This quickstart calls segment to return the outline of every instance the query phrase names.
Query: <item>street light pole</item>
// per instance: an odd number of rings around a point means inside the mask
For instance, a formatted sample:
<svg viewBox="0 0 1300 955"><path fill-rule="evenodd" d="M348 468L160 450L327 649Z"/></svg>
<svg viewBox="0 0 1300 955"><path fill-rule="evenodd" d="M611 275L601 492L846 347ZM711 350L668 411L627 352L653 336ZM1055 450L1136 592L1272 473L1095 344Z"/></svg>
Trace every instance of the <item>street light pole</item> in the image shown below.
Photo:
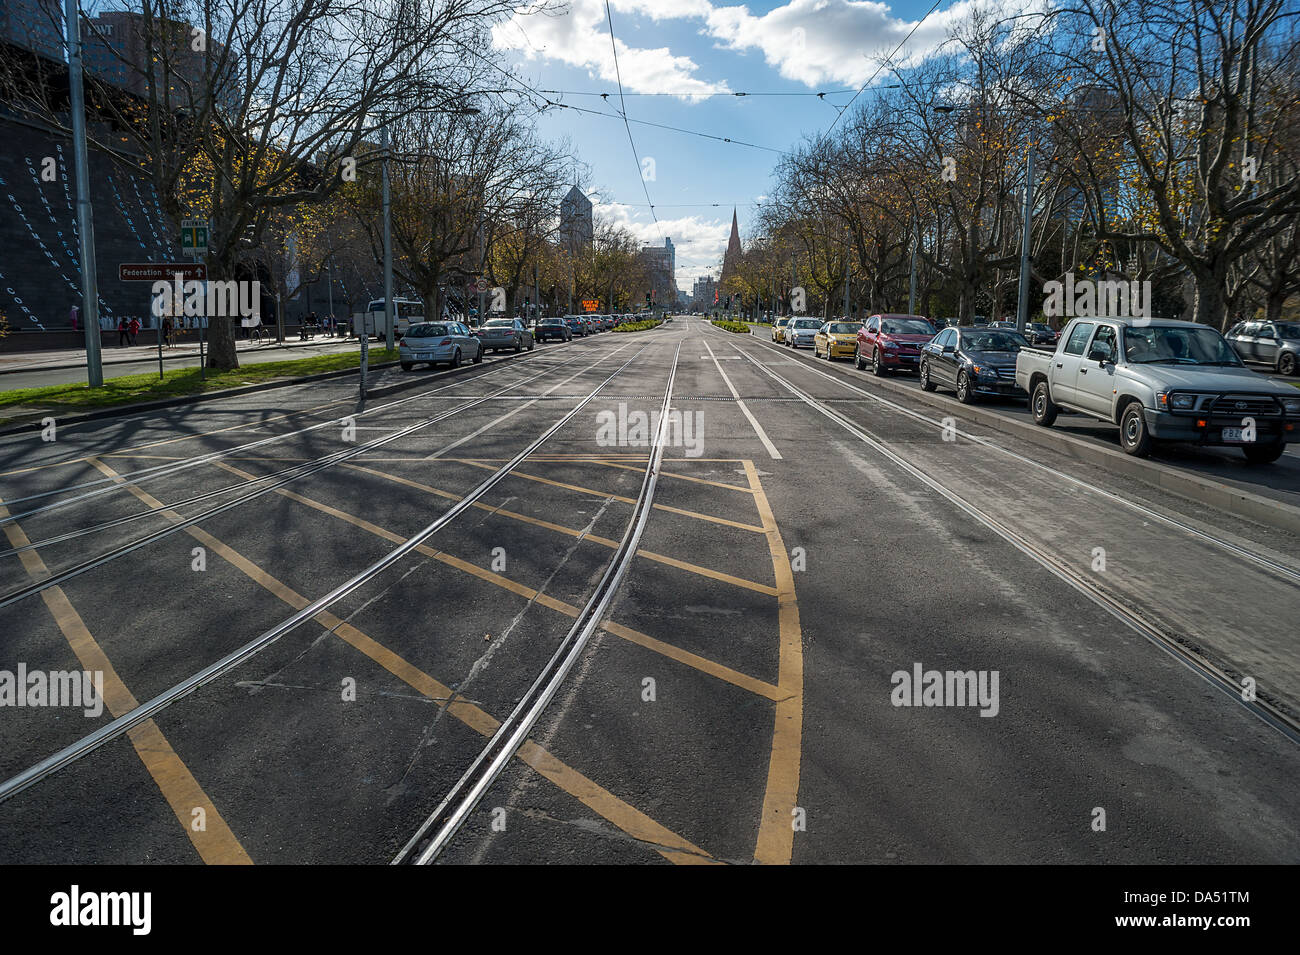
<svg viewBox="0 0 1300 955"><path fill-rule="evenodd" d="M389 164L390 143L387 122L381 128L381 148L383 152L382 167L382 189L384 282L386 337L386 348L391 351L394 347L394 326L393 275L391 229L391 198Z"/></svg>
<svg viewBox="0 0 1300 955"><path fill-rule="evenodd" d="M913 221L909 295L909 314L916 314L917 280L917 255L919 243L919 223L915 215Z"/></svg>
<svg viewBox="0 0 1300 955"><path fill-rule="evenodd" d="M77 0L65 0L66 28L69 59L69 90L77 197L76 204L81 272L82 314L86 352L88 386L95 389L103 386L96 261L93 230L93 215L90 196L79 7Z"/></svg>
<svg viewBox="0 0 1300 955"><path fill-rule="evenodd" d="M1023 227L1017 319L1017 330L1023 334L1027 323L1030 274L1030 247L1031 218L1033 195L1033 168L1034 150L1032 144L1028 148L1026 172L1025 199L1023 218Z"/></svg>

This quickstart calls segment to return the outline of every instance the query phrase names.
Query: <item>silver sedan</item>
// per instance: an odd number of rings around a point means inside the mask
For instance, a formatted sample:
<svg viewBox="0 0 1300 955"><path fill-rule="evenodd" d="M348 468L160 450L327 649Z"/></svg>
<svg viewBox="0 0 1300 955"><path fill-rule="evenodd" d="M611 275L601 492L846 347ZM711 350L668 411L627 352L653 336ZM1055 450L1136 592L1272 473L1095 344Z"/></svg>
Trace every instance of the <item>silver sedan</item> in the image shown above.
<svg viewBox="0 0 1300 955"><path fill-rule="evenodd" d="M533 350L535 343L533 334L520 319L510 319L500 318L490 320L474 332L484 348L494 350L511 349L517 353L525 348Z"/></svg>

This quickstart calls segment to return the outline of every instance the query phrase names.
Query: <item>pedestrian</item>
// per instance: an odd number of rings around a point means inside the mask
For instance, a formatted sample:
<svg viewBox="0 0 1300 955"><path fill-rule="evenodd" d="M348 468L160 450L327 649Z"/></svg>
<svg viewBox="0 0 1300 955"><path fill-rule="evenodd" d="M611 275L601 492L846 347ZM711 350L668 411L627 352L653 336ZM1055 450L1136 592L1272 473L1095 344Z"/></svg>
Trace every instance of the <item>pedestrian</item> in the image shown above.
<svg viewBox="0 0 1300 955"><path fill-rule="evenodd" d="M119 320L117 327L119 334L119 347L123 347L129 344L129 327L126 319L123 315Z"/></svg>
<svg viewBox="0 0 1300 955"><path fill-rule="evenodd" d="M72 329L75 333L78 329L79 309L77 305L72 305L70 313L70 321Z"/></svg>
<svg viewBox="0 0 1300 955"><path fill-rule="evenodd" d="M164 343L168 348L172 347L173 325L171 317L170 316L163 318L162 327L162 332Z"/></svg>
<svg viewBox="0 0 1300 955"><path fill-rule="evenodd" d="M136 343L136 337L141 328L141 324L137 318L132 318L129 325L130 337L130 343L134 346Z"/></svg>

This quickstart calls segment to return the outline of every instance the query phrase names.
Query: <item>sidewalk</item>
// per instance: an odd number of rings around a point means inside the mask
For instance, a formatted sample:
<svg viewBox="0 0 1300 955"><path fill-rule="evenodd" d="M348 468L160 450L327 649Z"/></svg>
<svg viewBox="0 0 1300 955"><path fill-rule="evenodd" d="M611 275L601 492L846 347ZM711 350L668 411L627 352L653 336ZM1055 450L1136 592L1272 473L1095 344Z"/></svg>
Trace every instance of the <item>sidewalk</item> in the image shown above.
<svg viewBox="0 0 1300 955"><path fill-rule="evenodd" d="M41 350L8 354L0 353L0 375L31 371L72 369L86 367L86 350L76 349ZM287 336L284 344L280 345L271 340L263 342L236 340L237 352L260 351L277 348L286 351L330 345L346 344L349 338L319 335L308 341L297 340L295 331L293 339ZM100 354L104 366L144 361L156 361L158 354L157 341L130 346L105 346ZM186 359L197 361L200 345L196 337L162 350L164 361ZM142 330L137 336L137 342L142 342L153 330Z"/></svg>

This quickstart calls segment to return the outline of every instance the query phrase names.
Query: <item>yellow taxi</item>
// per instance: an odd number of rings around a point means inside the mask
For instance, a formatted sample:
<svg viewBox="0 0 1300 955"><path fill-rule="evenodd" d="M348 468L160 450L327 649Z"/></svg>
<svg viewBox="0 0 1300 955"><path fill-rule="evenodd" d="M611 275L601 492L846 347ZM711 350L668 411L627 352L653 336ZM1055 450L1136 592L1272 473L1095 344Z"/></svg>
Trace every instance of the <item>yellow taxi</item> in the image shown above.
<svg viewBox="0 0 1300 955"><path fill-rule="evenodd" d="M784 331L790 320L790 317L778 317L774 322L771 334L771 340L774 342L783 342L784 338Z"/></svg>
<svg viewBox="0 0 1300 955"><path fill-rule="evenodd" d="M814 357L824 357L828 360L833 360L838 357L854 357L858 330L862 328L862 323L858 322L832 321L825 324L819 329L814 339Z"/></svg>

